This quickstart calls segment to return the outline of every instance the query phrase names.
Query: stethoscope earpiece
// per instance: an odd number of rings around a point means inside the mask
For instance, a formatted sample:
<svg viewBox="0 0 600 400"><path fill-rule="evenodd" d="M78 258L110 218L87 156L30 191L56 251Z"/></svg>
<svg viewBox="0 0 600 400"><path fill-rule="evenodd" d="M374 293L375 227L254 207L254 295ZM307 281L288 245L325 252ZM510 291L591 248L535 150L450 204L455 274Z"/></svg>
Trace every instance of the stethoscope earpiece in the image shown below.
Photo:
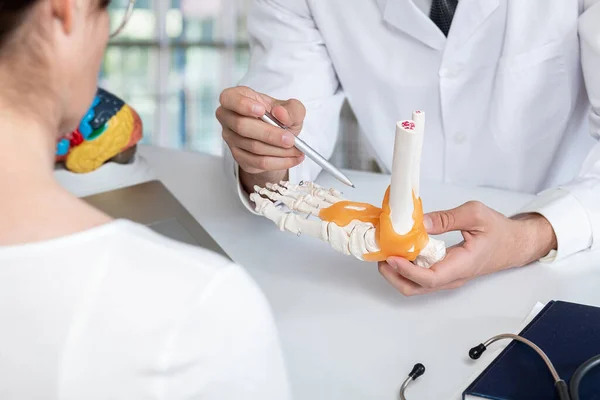
<svg viewBox="0 0 600 400"><path fill-rule="evenodd" d="M404 393L409 384L421 376L425 373L425 367L422 363L418 363L413 366L413 368L406 379L402 385L400 390L399 392L399 396L400 400L406 400Z"/></svg>
<svg viewBox="0 0 600 400"><path fill-rule="evenodd" d="M416 363L409 375L410 378L411 376L413 380L415 380L419 377L424 374L425 370L425 366L423 364L419 363Z"/></svg>
<svg viewBox="0 0 600 400"><path fill-rule="evenodd" d="M469 357L474 360L476 360L480 358L483 353L487 348L484 344L479 344L478 346L474 347L469 350Z"/></svg>

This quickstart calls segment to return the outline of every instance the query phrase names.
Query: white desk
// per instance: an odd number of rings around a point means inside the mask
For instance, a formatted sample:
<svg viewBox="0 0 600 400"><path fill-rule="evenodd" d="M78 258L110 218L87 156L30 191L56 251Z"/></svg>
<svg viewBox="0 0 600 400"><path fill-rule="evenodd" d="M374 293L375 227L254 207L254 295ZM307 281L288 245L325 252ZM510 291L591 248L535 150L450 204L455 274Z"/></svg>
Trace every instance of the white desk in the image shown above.
<svg viewBox="0 0 600 400"><path fill-rule="evenodd" d="M427 372L407 390L409 399L449 399L479 367L467 357L467 350L496 333L515 331L537 301L556 299L600 305L600 254L580 254L565 262L551 266L537 264L518 270L511 270L478 279L455 291L408 298L395 291L379 274L375 264L362 262L336 252L319 240L281 232L268 220L249 214L239 202L233 191L222 183L224 172L220 159L192 153L184 153L142 146L140 151L156 174L234 259L245 267L262 288L270 301L280 330L295 398L302 400L396 399L399 386L415 363L423 362ZM452 207L475 198L504 213L513 212L529 200L530 196L489 189L462 188L422 182L422 195L425 211ZM348 172L358 189L348 190L328 175L322 175L318 182L327 187L332 186L344 191L350 199L380 204L389 176L355 172ZM456 235L445 239L455 242L461 238Z"/></svg>

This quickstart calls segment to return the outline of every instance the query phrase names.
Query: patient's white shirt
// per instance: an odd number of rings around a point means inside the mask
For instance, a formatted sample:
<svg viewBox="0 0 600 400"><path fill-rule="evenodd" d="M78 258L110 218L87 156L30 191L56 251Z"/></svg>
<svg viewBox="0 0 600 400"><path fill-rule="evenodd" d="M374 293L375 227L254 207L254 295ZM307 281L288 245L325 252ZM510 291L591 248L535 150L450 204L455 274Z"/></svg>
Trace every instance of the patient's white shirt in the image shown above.
<svg viewBox="0 0 600 400"><path fill-rule="evenodd" d="M264 296L244 270L214 253L165 238L145 227L125 220L118 220L100 227L51 241L0 248L0 399L63 400L127 399L286 400L290 397L284 362L271 310Z"/></svg>

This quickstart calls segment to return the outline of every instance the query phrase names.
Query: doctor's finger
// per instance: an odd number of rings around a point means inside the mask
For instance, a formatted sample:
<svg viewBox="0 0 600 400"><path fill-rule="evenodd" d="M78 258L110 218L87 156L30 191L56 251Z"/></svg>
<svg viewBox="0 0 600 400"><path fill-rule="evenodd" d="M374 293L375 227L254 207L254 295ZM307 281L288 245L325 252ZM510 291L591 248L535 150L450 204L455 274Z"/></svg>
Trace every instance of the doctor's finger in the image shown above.
<svg viewBox="0 0 600 400"><path fill-rule="evenodd" d="M251 174L266 171L284 171L300 164L304 160L304 156L296 157L283 157L261 156L255 155L245 150L238 147L231 147L232 155L242 169Z"/></svg>
<svg viewBox="0 0 600 400"><path fill-rule="evenodd" d="M216 113L217 118L224 128L226 127L240 136L250 139L257 140L275 146L286 148L290 148L294 146L295 137L291 132L275 127L255 118L241 116L220 106ZM229 139L233 142L237 140L234 136ZM224 135L226 134L224 129Z"/></svg>
<svg viewBox="0 0 600 400"><path fill-rule="evenodd" d="M401 257L390 257L387 262L392 265L400 275L410 280L423 287L432 289L442 287L451 283L459 279L465 279L465 267L471 264L471 254L462 247L452 247L448 252L444 259L429 268L422 268Z"/></svg>
<svg viewBox="0 0 600 400"><path fill-rule="evenodd" d="M460 279L438 288L425 288L406 278L397 273L388 263L382 262L379 265L379 270L382 276L397 290L406 296L411 296L427 294L442 290L450 290L458 288L462 286L466 283L466 280Z"/></svg>
<svg viewBox="0 0 600 400"><path fill-rule="evenodd" d="M262 96L248 88L242 87L227 88L222 92L219 99L221 106L240 115L251 117L262 117L270 105L264 100L269 98L266 96Z"/></svg>
<svg viewBox="0 0 600 400"><path fill-rule="evenodd" d="M223 137L227 143L235 143L235 146L247 151L248 152L257 155L279 157L299 157L304 154L295 148L288 148L288 149L270 145L263 142L242 137L229 130L223 132ZM229 135L233 139L228 140Z"/></svg>

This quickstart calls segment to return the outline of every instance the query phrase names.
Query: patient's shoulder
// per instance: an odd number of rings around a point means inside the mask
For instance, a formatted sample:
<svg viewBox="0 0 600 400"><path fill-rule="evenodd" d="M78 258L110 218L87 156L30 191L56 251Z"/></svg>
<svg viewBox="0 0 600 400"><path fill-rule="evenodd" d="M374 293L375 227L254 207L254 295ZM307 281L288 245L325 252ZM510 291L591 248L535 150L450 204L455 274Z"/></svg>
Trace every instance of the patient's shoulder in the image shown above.
<svg viewBox="0 0 600 400"><path fill-rule="evenodd" d="M111 264L118 267L119 271L127 270L139 276L142 281L154 275L163 277L165 284L173 281L197 284L203 281L208 282L220 274L240 273L241 267L221 255L202 247L189 245L172 239L157 233L145 226L125 220L120 220L115 222L119 226L110 237L104 238L107 248L111 248ZM242 276L246 273L242 271Z"/></svg>
<svg viewBox="0 0 600 400"><path fill-rule="evenodd" d="M152 251L156 254L172 255L174 253L178 255L181 262L189 261L193 261L197 262L200 258L208 262L223 265L231 263L228 259L216 253L198 246L193 246L170 238L166 236L162 235L143 225L126 220L117 220L122 235L127 237L130 243L140 248L145 248Z"/></svg>

